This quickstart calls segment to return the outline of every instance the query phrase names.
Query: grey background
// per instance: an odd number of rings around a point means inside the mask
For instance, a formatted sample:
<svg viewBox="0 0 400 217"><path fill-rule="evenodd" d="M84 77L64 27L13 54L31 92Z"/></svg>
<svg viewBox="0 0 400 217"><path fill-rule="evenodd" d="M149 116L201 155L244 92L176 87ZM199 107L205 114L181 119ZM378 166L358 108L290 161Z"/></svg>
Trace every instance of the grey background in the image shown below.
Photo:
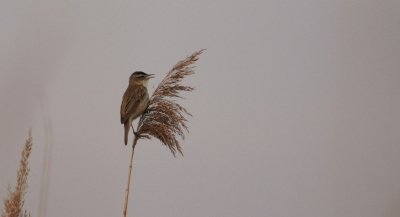
<svg viewBox="0 0 400 217"><path fill-rule="evenodd" d="M33 130L34 147L30 160L31 173L28 178L29 185L25 206L34 216L38 215L40 188L46 144L52 144L47 216L118 216L122 214L131 147L123 145L123 126L119 121L120 103L131 73L139 69L157 76L148 83L150 93L175 63L198 49L207 48L196 64L196 74L186 79L183 83L197 87L195 91L184 95L187 99L180 102L194 115L189 120L190 133L182 144L184 156L174 157L158 140L139 141L134 158L128 216L340 216L385 217L400 216L400 87L400 52L400 1L265 1L164 1L50 1L46 2L20 1L1 1L0 16L0 198L5 198L8 181L14 186L22 148L31 126Z"/></svg>

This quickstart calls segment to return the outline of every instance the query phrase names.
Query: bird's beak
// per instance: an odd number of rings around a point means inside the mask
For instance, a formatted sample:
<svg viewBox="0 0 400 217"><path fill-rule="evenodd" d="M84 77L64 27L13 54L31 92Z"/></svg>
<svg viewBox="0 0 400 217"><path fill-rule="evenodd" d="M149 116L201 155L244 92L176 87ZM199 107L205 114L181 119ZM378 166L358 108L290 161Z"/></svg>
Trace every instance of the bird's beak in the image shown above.
<svg viewBox="0 0 400 217"><path fill-rule="evenodd" d="M153 77L154 74L147 74L149 75L145 78L147 79L154 78L154 75Z"/></svg>

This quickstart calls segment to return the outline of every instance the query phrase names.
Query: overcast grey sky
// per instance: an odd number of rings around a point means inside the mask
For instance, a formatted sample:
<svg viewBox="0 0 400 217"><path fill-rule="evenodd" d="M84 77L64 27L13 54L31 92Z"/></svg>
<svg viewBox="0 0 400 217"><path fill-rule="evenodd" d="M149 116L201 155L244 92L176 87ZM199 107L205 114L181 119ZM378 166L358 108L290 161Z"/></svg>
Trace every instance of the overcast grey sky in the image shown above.
<svg viewBox="0 0 400 217"><path fill-rule="evenodd" d="M33 130L34 147L31 157L25 206L34 216L38 215L40 187L45 146L51 142L52 150L47 216L118 216L122 214L131 148L123 144L123 129L119 117L120 103L131 73L137 70L157 74L149 83L150 94L175 63L201 48L207 49L196 63L196 74L184 80L184 84L196 87L195 92L184 94L187 99L179 102L193 114L188 123L190 133L182 144L184 156L174 157L158 140L139 141L134 155L128 216L264 216L389 217L400 216L400 52L400 1L263 1L164 1L51 1L43 2L21 1L1 1L0 16L0 198L5 198L8 181L14 186L22 148L31 126Z"/></svg>

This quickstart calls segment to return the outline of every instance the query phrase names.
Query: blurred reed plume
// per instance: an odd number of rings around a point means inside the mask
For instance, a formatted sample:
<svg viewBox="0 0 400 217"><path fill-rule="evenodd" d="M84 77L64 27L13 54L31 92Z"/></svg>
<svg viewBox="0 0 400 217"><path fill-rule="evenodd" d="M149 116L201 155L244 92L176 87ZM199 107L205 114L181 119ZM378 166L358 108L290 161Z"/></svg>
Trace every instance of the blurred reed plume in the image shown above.
<svg viewBox="0 0 400 217"><path fill-rule="evenodd" d="M191 66L194 62L198 60L198 56L204 51L204 49L194 53L183 60L178 62L168 73L159 85L158 85L150 99L148 107L144 112L141 117L138 124L138 135L143 138L150 139L150 136L154 137L158 139L171 150L172 154L175 156L176 151L183 155L179 142L176 138L176 136L180 136L183 140L185 138L183 129L189 132L185 123L188 120L182 115L185 114L192 116L187 110L171 99L174 98L183 98L179 95L179 91L191 91L195 88L188 86L182 86L180 83L185 76L194 74L194 66Z"/></svg>
<svg viewBox="0 0 400 217"><path fill-rule="evenodd" d="M166 76L157 87L149 100L148 106L140 118L138 124L137 131L133 141L128 177L123 215L124 217L126 216L130 182L134 149L138 140L142 138L147 139L156 138L160 140L162 144L167 146L175 157L176 155L176 151L183 155L180 144L176 137L179 136L183 139L185 138L183 129L189 132L186 124L187 120L183 115L186 114L191 116L191 114L184 108L171 99L176 98L182 98L179 94L180 91L191 91L195 88L188 86L182 86L180 83L185 76L194 74L194 66L190 66L197 61L200 54L203 53L204 49L202 49L185 58L184 60L180 61L168 72Z"/></svg>
<svg viewBox="0 0 400 217"><path fill-rule="evenodd" d="M19 168L17 172L17 184L14 191L11 191L11 187L8 183L8 196L4 200L4 210L1 210L1 217L25 217L30 216L30 213L22 210L24 203L24 196L28 187L27 182L27 177L30 170L28 166L28 159L30 155L32 146L32 139L31 130L29 130L29 136L26 141L25 146L22 152L22 157Z"/></svg>

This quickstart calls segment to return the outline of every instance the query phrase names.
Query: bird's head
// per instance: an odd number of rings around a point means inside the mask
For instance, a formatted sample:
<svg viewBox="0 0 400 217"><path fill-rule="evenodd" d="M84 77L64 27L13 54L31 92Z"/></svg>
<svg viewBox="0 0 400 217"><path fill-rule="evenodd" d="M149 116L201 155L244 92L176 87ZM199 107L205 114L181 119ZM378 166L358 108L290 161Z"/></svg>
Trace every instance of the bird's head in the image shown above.
<svg viewBox="0 0 400 217"><path fill-rule="evenodd" d="M141 71L137 71L133 73L132 73L129 80L129 84L132 85L142 85L146 87L147 87L147 83L150 78L153 78L153 74L147 74Z"/></svg>

